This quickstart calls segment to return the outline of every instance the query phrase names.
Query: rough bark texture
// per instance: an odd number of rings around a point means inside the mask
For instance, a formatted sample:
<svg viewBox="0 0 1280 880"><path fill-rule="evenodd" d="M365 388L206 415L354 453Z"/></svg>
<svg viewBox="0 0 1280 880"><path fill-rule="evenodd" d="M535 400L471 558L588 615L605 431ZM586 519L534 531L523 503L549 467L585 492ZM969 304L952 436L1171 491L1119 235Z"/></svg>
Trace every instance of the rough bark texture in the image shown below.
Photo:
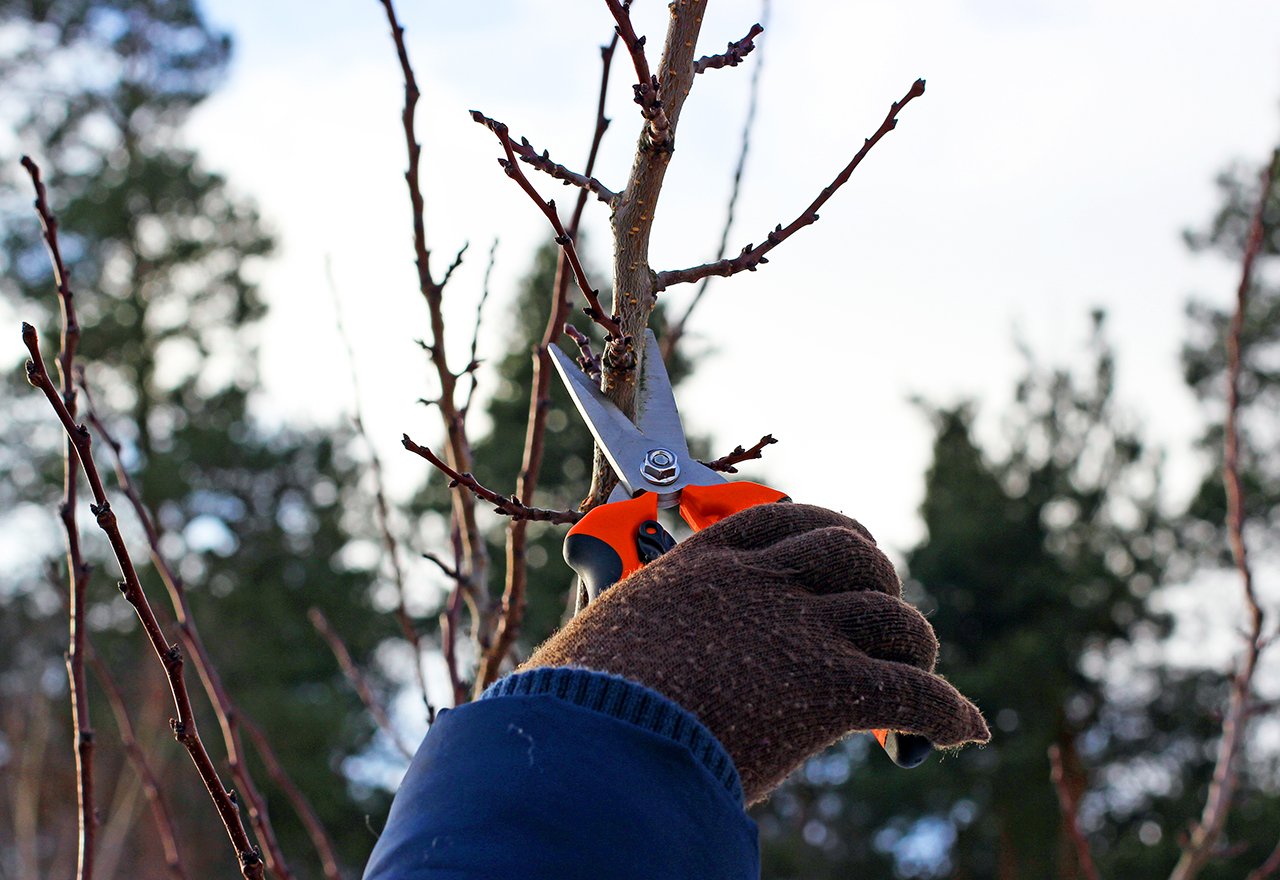
<svg viewBox="0 0 1280 880"><path fill-rule="evenodd" d="M612 217L614 283L612 309L619 316L624 338L622 342L608 344L603 359L603 391L625 414L636 417L636 380L644 350L633 341L641 338L656 301L655 277L649 262L649 241L663 180L674 151L680 113L695 76L694 57L706 0L678 0L672 3L663 56L658 69L659 95L667 122L662 145L653 143L651 124L646 120L641 130L633 165ZM602 453L596 449L590 505L602 504L617 481Z"/></svg>

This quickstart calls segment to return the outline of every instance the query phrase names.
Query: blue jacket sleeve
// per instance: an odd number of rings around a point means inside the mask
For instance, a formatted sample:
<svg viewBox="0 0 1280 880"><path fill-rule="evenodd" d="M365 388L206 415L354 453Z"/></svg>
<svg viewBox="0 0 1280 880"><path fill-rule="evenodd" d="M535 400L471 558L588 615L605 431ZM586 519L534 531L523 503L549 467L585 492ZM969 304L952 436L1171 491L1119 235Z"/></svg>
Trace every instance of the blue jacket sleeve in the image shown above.
<svg viewBox="0 0 1280 880"><path fill-rule="evenodd" d="M759 861L756 825L745 813L738 773L725 750L696 717L658 693L619 677L581 669L547 668L511 675L495 684L477 701L441 714L422 743L393 802L388 819L367 866L363 880L471 880L477 878L536 880L695 878L702 880L758 880Z"/></svg>

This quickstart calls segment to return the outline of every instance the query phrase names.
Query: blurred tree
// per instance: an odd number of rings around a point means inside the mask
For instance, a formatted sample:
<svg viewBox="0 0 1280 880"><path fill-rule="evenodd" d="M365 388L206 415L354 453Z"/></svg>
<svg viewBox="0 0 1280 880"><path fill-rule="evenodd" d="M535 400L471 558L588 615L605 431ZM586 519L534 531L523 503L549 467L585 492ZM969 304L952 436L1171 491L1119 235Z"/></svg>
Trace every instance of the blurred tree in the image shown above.
<svg viewBox="0 0 1280 880"><path fill-rule="evenodd" d="M365 504L344 438L297 430L252 416L257 383L256 341L265 307L253 278L256 263L273 249L255 209L182 143L182 124L222 77L230 52L230 37L210 27L192 0L28 0L0 3L0 75L7 85L0 111L17 134L16 145L42 162L84 328L81 360L125 447L124 454L166 536L165 550L180 566L201 629L232 697L268 734L296 783L310 796L350 866L361 863L373 841L360 816L386 803L371 785L343 782L343 762L370 745L371 726L306 617L308 606L321 607L361 658L395 629L371 607L368 565L346 550L363 526ZM3 572L2 703L22 694L66 692L59 674L66 627L61 601L42 571L39 554L57 555L56 508L60 439L47 409L42 412L20 376L12 374L4 409L0 478L6 535L26 534L28 558ZM4 298L41 329L46 348L56 338L54 285L30 203L30 187L10 154L4 163L0 265ZM235 864L211 805L168 731L156 747L168 763L165 782L180 810L188 868L194 877L226 873ZM91 586L90 627L100 649L119 671L155 664L110 578L115 562L102 563ZM286 854L304 876L317 876L317 860L288 804L255 763L256 774ZM103 821L111 821L114 727L100 693L93 691ZM136 823L121 870L135 877L159 876L162 862L145 856L155 844L144 817ZM119 674L136 708L159 683L149 673ZM66 732L69 713L60 709L46 764L72 756ZM221 755L217 724L206 714L201 727L212 754ZM164 605L157 579L148 571L143 582L155 605ZM59 789L40 792L44 801L74 800L59 778ZM0 827L0 852L12 854L14 826ZM90 552L106 558L98 538L89 538Z"/></svg>
<svg viewBox="0 0 1280 880"><path fill-rule="evenodd" d="M910 773L894 768L859 737L812 763L760 813L769 878L868 876L1003 878L1074 877L1074 854L1062 833L1059 808L1049 781L1048 747L1057 743L1065 755L1069 786L1078 797L1087 787L1085 764L1095 768L1110 761L1118 741L1152 743L1149 728L1127 730L1109 710L1119 690L1145 714L1160 694L1143 651L1163 638L1169 622L1151 608L1150 597L1162 579L1175 541L1159 508L1159 462L1117 410L1113 398L1114 358L1095 313L1090 370L1084 379L1067 369L1044 369L1031 358L1004 420L1006 451L997 456L983 450L973 436L973 408L925 406L937 431L921 514L929 536L908 554L907 598L928 614L942 645L940 668L985 711L994 731L991 745L935 758ZM1086 801L1083 817L1095 826L1111 805Z"/></svg>

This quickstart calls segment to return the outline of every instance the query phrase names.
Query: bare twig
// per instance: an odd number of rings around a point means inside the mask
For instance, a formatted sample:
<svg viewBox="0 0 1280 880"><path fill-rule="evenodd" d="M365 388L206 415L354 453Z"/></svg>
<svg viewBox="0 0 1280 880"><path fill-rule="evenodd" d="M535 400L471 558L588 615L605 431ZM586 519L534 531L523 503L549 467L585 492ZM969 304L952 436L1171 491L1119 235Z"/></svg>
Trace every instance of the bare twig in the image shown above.
<svg viewBox="0 0 1280 880"><path fill-rule="evenodd" d="M490 248L482 285L481 295L477 305L468 365L464 371L471 379L466 398L461 410L461 415L464 420L469 413L478 382L477 372L481 362L478 357L478 348L484 307L489 297L491 276L496 262L496 255L499 239L495 237Z"/></svg>
<svg viewBox="0 0 1280 880"><path fill-rule="evenodd" d="M504 149L507 158L498 160L504 170L534 202L552 226L556 234L555 241L562 249L573 271L575 280L590 305L583 311L604 329L610 339L621 339L622 333L616 316L606 314L599 298L599 292L590 285L576 250L573 237L568 234L559 217L554 200L544 200L521 170L513 152L511 142L506 125L477 111L471 111L473 120L489 129L497 136Z"/></svg>
<svg viewBox="0 0 1280 880"><path fill-rule="evenodd" d="M732 180L730 196L727 204L725 220L716 252L716 261L724 259L728 246L728 240L735 220L736 208L739 197L758 106L760 77L764 66L762 53L757 53L754 68L750 79L747 111L742 130L740 149ZM689 319L707 292L712 276L702 278L694 295L689 302L680 318L669 323L667 331L660 341L660 348L664 361L669 361L685 332ZM769 21L771 9L771 0L762 0L761 22Z"/></svg>
<svg viewBox="0 0 1280 880"><path fill-rule="evenodd" d="M1074 846L1081 872L1087 880L1098 880L1099 876L1093 860L1089 845L1079 825L1077 809L1078 805L1066 781L1060 745L1053 743L1047 751L1051 767L1051 778L1057 794L1063 819Z"/></svg>
<svg viewBox="0 0 1280 880"><path fill-rule="evenodd" d="M601 364L599 355L595 354L592 348L590 339L573 325L566 322L563 327L564 333L572 338L579 348L581 353L576 361L585 374L598 383L601 378Z"/></svg>
<svg viewBox="0 0 1280 880"><path fill-rule="evenodd" d="M349 650L341 637L333 628L321 610L315 606L308 611L308 616L313 626L329 646L342 671L357 693L366 708L400 753L407 759L412 759L412 752L401 740L380 701L375 696L367 681L352 657Z"/></svg>
<svg viewBox="0 0 1280 880"><path fill-rule="evenodd" d="M399 547L391 527L382 462L366 428L354 352L344 319L341 303L328 261L326 259L326 272L335 315L336 327L347 357L352 390L353 425L368 451L374 486L374 507L376 524L381 536L396 593L396 616L403 635L413 650L415 676L423 702L431 709L424 669L424 655L419 634L407 610L405 580L400 560Z"/></svg>
<svg viewBox="0 0 1280 880"><path fill-rule="evenodd" d="M408 450L427 460L450 479L450 488L461 486L477 497L494 505L495 512L516 519L543 521L561 524L574 523L583 515L575 511L543 509L524 505L516 495L504 496L480 484L472 474L457 472L429 448L418 444L406 434L402 439L402 445Z"/></svg>
<svg viewBox="0 0 1280 880"><path fill-rule="evenodd" d="M730 473L737 473L736 465L744 461L760 459L764 448L778 442L771 434L767 434L751 447L745 450L741 445L736 446L732 452L711 462L702 462L711 470Z"/></svg>
<svg viewBox="0 0 1280 880"><path fill-rule="evenodd" d="M240 719L268 773L279 789L283 792L303 824L320 860L323 874L327 880L342 880L334 847L314 808L284 769L263 730L249 717L242 715Z"/></svg>
<svg viewBox="0 0 1280 880"><path fill-rule="evenodd" d="M420 292L427 303L431 328L431 344L427 346L441 389L437 403L446 433L445 455L451 466L462 472L471 471L472 451L466 435L464 417L454 401L458 375L449 368L445 353L445 335L442 305L443 283L437 283L431 274L425 232L424 205L419 178L421 147L415 136L415 110L420 94L404 41L404 30L398 20L392 0L381 0L392 34L405 86L405 97L401 120L408 156L408 166L405 177L410 198L414 231L414 250ZM474 498L467 491L451 492L453 513L460 523L466 577L457 582L466 589L465 597L471 608L474 638L482 648L491 643L496 618L488 590L488 549L476 518Z"/></svg>
<svg viewBox="0 0 1280 880"><path fill-rule="evenodd" d="M924 93L925 81L918 78L902 99L892 104L889 112L879 128L863 145L847 165L807 208L785 228L779 225L766 236L766 240L758 245L747 244L736 258L720 260L686 269L657 272L657 290L663 290L675 284L696 281L710 275L729 276L742 271L754 271L758 266L769 262L765 255L800 229L816 222L819 218L818 211L850 177L863 159L881 138L896 127L898 114L910 101Z"/></svg>
<svg viewBox="0 0 1280 880"><path fill-rule="evenodd" d="M143 794L149 806L164 856L167 874L171 880L184 880L186 875L178 850L175 826L149 760L138 742L121 693L108 669L93 649L92 644L86 641L89 663L93 668L113 713L120 734L121 744L140 781Z"/></svg>
<svg viewBox="0 0 1280 880"><path fill-rule="evenodd" d="M694 63L694 73L702 73L709 69L735 66L742 62L755 47L754 39L765 31L761 24L757 23L752 25L746 36L737 41L729 42L725 52L714 56L703 56Z"/></svg>
<svg viewBox="0 0 1280 880"><path fill-rule="evenodd" d="M1244 539L1245 508L1239 470L1240 447L1238 417L1240 402L1241 342L1254 264L1262 249L1264 233L1264 214L1274 184L1280 174L1280 149L1276 149L1261 179L1261 193L1251 221L1242 262L1241 277L1236 296L1236 309L1227 332L1227 404L1223 476L1227 495L1227 524L1232 553L1241 581L1248 619L1245 649L1231 683L1230 696L1212 779L1201 817L1193 827L1187 844L1171 875L1171 880L1191 880L1208 863L1225 826L1238 782L1238 772L1235 761L1244 739L1253 679L1261 649L1264 618L1254 587Z"/></svg>
<svg viewBox="0 0 1280 880"><path fill-rule="evenodd" d="M611 215L610 225L613 242L613 311L619 315L623 333L622 340L607 341L602 356L602 392L627 416L635 419L637 404L636 377L642 368L643 349L632 342L643 334L656 302L657 288L648 250L665 175L673 156L677 124L694 82L694 56L706 6L705 0L675 0L671 4L662 57L657 67L657 88L653 89L653 76L642 74L643 50L616 2L610 7L636 64L641 88L661 97L661 118L642 112L646 117L637 141L629 176ZM584 508L604 503L617 481L603 453L598 448L593 456L591 489Z"/></svg>
<svg viewBox="0 0 1280 880"><path fill-rule="evenodd" d="M467 690L459 670L457 654L457 637L462 607L463 590L460 584L450 594L445 613L440 616L441 636L441 648L450 680L455 706L465 703L467 699ZM455 581L460 579L457 574L463 563L463 551L459 528L455 520L451 525L451 543L455 560L452 569Z"/></svg>
<svg viewBox="0 0 1280 880"><path fill-rule="evenodd" d="M177 618L178 630L184 648L194 664L204 689L217 718L232 775L245 801L251 825L265 855L267 870L277 877L288 878L290 874L267 813L266 801L260 792L243 757L244 750L239 731L239 723L243 715L225 688L212 658L204 644L191 612L183 581L160 550L160 537L154 519L143 502L139 490L123 463L120 443L108 429L97 412L92 395L81 375L79 384L88 404L86 418L112 452L114 468L120 490L124 493L140 523L148 543L151 561L165 588Z"/></svg>
<svg viewBox="0 0 1280 880"><path fill-rule="evenodd" d="M553 371L549 347L563 332L576 333L567 323L570 307L570 277L573 273L569 249L562 247L559 253L548 319L541 339L533 350L533 375L522 460L515 496L525 505L533 504L544 455L547 417L551 407L551 378ZM506 538L506 579L503 598L503 614L495 642L483 656L476 679L475 692L479 693L498 676L523 622L528 575L527 556L527 520L519 519L508 522ZM601 74L593 133L585 166L587 176L592 173L603 137L609 125L605 110L612 60L618 40L617 34L601 50ZM587 200L586 190L580 190L565 234L569 241L575 243Z"/></svg>
<svg viewBox="0 0 1280 880"><path fill-rule="evenodd" d="M170 722L175 736L188 752L217 810L236 853L242 875L248 880L259 880L263 875L262 853L250 841L241 821L235 798L223 785L199 735L183 671L183 655L178 645L168 643L144 593L91 453L91 438L88 430L75 422L53 385L40 354L38 335L33 326L23 323L23 340L30 354L27 369L28 380L45 394L69 438L74 442L95 501L91 507L99 526L107 536L124 577L120 588L126 600L134 607L150 643L166 674L178 716Z"/></svg>
<svg viewBox="0 0 1280 880"><path fill-rule="evenodd" d="M646 37L637 35L631 22L629 11L631 4L630 0L605 0L607 5L616 22L616 32L626 47L636 69L637 83L633 86L634 99L647 123L645 133L648 148L659 150L669 149L674 123L668 114L663 101L663 85L656 75L651 74L644 50Z"/></svg>
<svg viewBox="0 0 1280 880"><path fill-rule="evenodd" d="M78 831L77 880L91 880L93 872L95 835L97 823L94 796L93 760L94 734L91 725L84 668L87 591L90 570L81 553L76 513L77 505L79 460L75 443L68 437L64 447L63 492L59 513L66 539L69 604L69 645L66 657L75 743ZM68 273L62 258L58 236L58 221L50 208L38 165L27 156L21 156L21 163L28 173L35 191L34 205L41 224L43 237L50 257L60 305L61 327L59 365L63 402L73 422L77 414L77 397L74 382L75 357L81 336Z"/></svg>
<svg viewBox="0 0 1280 880"><path fill-rule="evenodd" d="M561 180L565 185L573 185L583 188L595 195L598 200L606 204L612 204L617 198L617 194L602 184L599 180L586 174L579 174L551 160L548 151L538 152L525 137L521 137L519 144L509 141L508 145L512 151L520 160L555 179Z"/></svg>

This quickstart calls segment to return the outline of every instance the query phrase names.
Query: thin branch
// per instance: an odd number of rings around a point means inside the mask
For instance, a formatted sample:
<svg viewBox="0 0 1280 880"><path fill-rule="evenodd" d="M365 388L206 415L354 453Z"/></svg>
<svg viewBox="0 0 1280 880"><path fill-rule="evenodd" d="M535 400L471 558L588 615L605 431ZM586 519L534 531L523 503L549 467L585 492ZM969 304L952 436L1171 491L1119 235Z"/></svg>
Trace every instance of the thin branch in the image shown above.
<svg viewBox="0 0 1280 880"><path fill-rule="evenodd" d="M575 360L585 374L598 383L601 379L601 365L600 356L594 353L590 339L573 325L566 322L563 327L564 333L572 338L580 350L580 356Z"/></svg>
<svg viewBox="0 0 1280 880"><path fill-rule="evenodd" d="M616 21L616 32L626 47L636 70L637 82L633 87L634 99L647 123L645 133L649 148L669 151L674 125L665 107L659 78L651 73L644 50L646 38L636 34L629 15L630 1L606 0L606 5Z"/></svg>
<svg viewBox="0 0 1280 880"><path fill-rule="evenodd" d="M694 71L699 74L713 68L733 67L741 63L755 47L754 38L758 36L764 32L764 27L756 22L742 39L727 44L726 52L712 56L703 56L694 63Z"/></svg>
<svg viewBox="0 0 1280 880"><path fill-rule="evenodd" d="M504 496L480 484L472 474L458 472L441 459L429 448L417 444L406 433L402 439L402 445L408 450L427 460L450 479L450 489L461 485L475 496L494 505L495 512L516 519L543 521L561 524L575 523L583 516L575 511L546 509L527 506L516 496Z"/></svg>
<svg viewBox="0 0 1280 880"><path fill-rule="evenodd" d="M504 149L507 158L498 160L504 170L534 202L552 226L556 234L555 241L562 249L573 271L576 282L590 306L583 311L603 328L610 339L621 339L622 335L617 316L607 315L599 299L599 292L590 285L576 250L573 237L568 234L559 217L554 200L544 200L521 170L513 152L506 124L490 118L478 111L472 111L471 115L474 121L485 126L497 136Z"/></svg>
<svg viewBox="0 0 1280 880"><path fill-rule="evenodd" d="M754 271L758 266L769 262L765 255L800 229L816 222L819 218L818 211L848 179L864 158L880 139L896 127L898 113L911 101L925 92L925 81L918 78L902 99L892 104L890 110L878 130L867 139L852 159L836 177L804 211L785 228L779 225L766 236L766 240L758 245L749 244L735 257L680 270L670 270L657 273L657 290L661 291L677 283L689 283L711 275L727 277L742 271Z"/></svg>
<svg viewBox="0 0 1280 880"><path fill-rule="evenodd" d="M491 276L496 262L496 253L500 240L495 236L490 249L482 284L481 296L478 301L471 345L469 363L464 373L469 374L471 379L466 398L461 410L463 420L469 414L478 382L477 373L480 363L478 356L478 348L484 307L489 297Z"/></svg>
<svg viewBox="0 0 1280 880"><path fill-rule="evenodd" d="M607 188L597 179L586 174L579 174L551 160L548 151L538 152L525 137L521 137L519 144L511 142L507 145L520 160L555 179L561 180L565 185L574 185L584 189L595 195L598 200L606 204L611 204L618 198L618 194Z"/></svg>
<svg viewBox="0 0 1280 880"><path fill-rule="evenodd" d="M279 789L283 792L301 821L319 857L323 874L326 880L343 880L332 841L325 830L314 808L284 769L264 732L259 725L247 716L242 715L240 719L268 773Z"/></svg>
<svg viewBox="0 0 1280 880"><path fill-rule="evenodd" d="M762 451L767 446L778 442L771 434L767 434L751 447L745 450L740 444L734 448L731 453L710 462L702 462L705 466L715 471L731 473L737 473L736 465L745 461L762 459Z"/></svg>
<svg viewBox="0 0 1280 880"><path fill-rule="evenodd" d="M734 221L757 112L761 74L764 66L763 53L757 53L755 65L750 79L747 111L742 129L741 146L732 181L725 219L715 257L716 261L723 260L728 248L728 241ZM708 275L701 280L697 289L680 318L670 323L660 342L660 348L664 361L669 361L685 332L689 319L707 292L712 276ZM771 11L771 0L762 0L761 22L768 21Z"/></svg>
<svg viewBox="0 0 1280 880"><path fill-rule="evenodd" d="M262 853L250 841L241 821L235 797L222 784L199 734L183 672L183 654L177 644L169 645L144 593L91 453L91 438L87 429L76 423L60 398L49 376L40 353L38 335L33 326L23 323L23 340L31 356L26 368L28 380L45 394L69 438L74 442L95 501L91 509L111 545L124 577L119 588L139 617L152 648L165 671L178 716L170 722L174 735L188 752L217 810L235 851L242 875L248 880L260 880L263 875Z"/></svg>
<svg viewBox="0 0 1280 880"><path fill-rule="evenodd" d="M1238 783L1238 772L1235 761L1245 736L1254 675L1261 650L1264 617L1256 595L1244 540L1245 507L1239 472L1240 447L1238 417L1240 403L1241 345L1254 264L1262 250L1264 235L1264 214L1274 183L1280 175L1280 149L1276 149L1261 179L1261 193L1252 217L1242 261L1241 277L1236 296L1236 309L1227 332L1227 404L1223 476L1227 495L1227 523L1232 553L1241 581L1248 619L1245 650L1231 684L1230 696L1212 779L1201 817L1192 829L1189 841L1171 875L1171 880L1191 880L1208 863L1225 826Z"/></svg>
<svg viewBox="0 0 1280 880"><path fill-rule="evenodd" d="M415 675L421 696L430 713L430 703L424 668L424 653L420 637L407 609L405 579L400 560L399 545L391 529L389 507L386 495L384 474L381 459L367 431L353 347L345 323L340 299L328 260L326 260L326 273L333 304L337 331L346 354L352 390L353 424L370 457L370 468L374 482L375 519L389 564L396 593L396 605L395 614L403 635L413 650Z"/></svg>
<svg viewBox="0 0 1280 880"><path fill-rule="evenodd" d="M267 805L242 757L244 751L239 732L240 711L225 688L212 658L204 644L190 609L184 583L160 550L160 536L153 517L143 503L140 492L123 463L120 443L108 429L98 414L93 398L81 374L80 385L88 404L86 418L111 451L118 485L130 504L143 529L153 566L164 585L177 620L179 634L184 648L194 664L202 685L217 718L232 775L246 804L250 823L265 855L267 870L277 877L286 878L291 876L267 813Z"/></svg>
<svg viewBox="0 0 1280 880"><path fill-rule="evenodd" d="M401 119L408 157L405 178L410 197L414 234L414 248L420 292L428 306L432 340L427 348L441 387L440 397L436 400L446 432L446 455L451 465L462 471L471 470L472 452L466 435L463 414L454 402L458 375L449 368L445 354L445 332L442 305L443 283L435 283L430 270L425 231L424 205L419 176L421 148L415 137L415 110L420 94L404 40L404 29L399 23L392 0L381 0L390 27L404 82L404 104ZM468 492L451 492L453 512L460 523L467 577L458 583L465 583L473 621L473 635L482 648L490 644L495 624L495 613L488 590L488 549L476 518L474 499Z"/></svg>
<svg viewBox="0 0 1280 880"><path fill-rule="evenodd" d="M76 511L77 507L79 458L75 445L69 437L64 446L63 495L58 514L65 532L69 596L69 645L66 657L72 713L77 787L78 840L77 880L92 880L97 822L94 795L93 763L94 737L90 718L84 664L88 582L90 570L81 553ZM34 203L52 266L60 306L61 328L59 364L63 402L72 420L77 417L77 398L74 382L75 357L80 339L80 330L68 273L62 258L58 236L58 222L47 201L47 194L38 165L24 154L20 161L28 173L35 191Z"/></svg>
<svg viewBox="0 0 1280 880"><path fill-rule="evenodd" d="M1093 860L1088 842L1079 825L1077 809L1078 805L1069 788L1065 776L1060 746L1056 743L1049 747L1048 752L1051 768L1051 779L1058 797L1063 820L1074 845L1080 869L1086 880L1099 880L1099 876Z"/></svg>
<svg viewBox="0 0 1280 880"><path fill-rule="evenodd" d="M122 746L139 779L143 794L149 806L164 856L167 874L171 880L185 880L186 874L178 851L176 829L151 764L138 742L121 693L109 670L86 639L89 661L109 703L119 731Z"/></svg>
<svg viewBox="0 0 1280 880"><path fill-rule="evenodd" d="M446 287L453 274L462 264L465 254L469 248L469 242L465 242L456 254L454 259L446 270L438 285L440 289Z"/></svg>
<svg viewBox="0 0 1280 880"><path fill-rule="evenodd" d="M467 701L467 690L458 667L457 641L464 591L460 583L450 594L445 613L441 614L439 621L441 628L441 648L450 680L455 706L461 705ZM455 520L451 525L451 544L454 554L454 564L451 568L455 575L454 580L461 580L456 575L460 570L463 563L463 551L459 528Z"/></svg>
<svg viewBox="0 0 1280 880"><path fill-rule="evenodd" d="M325 640L343 672L372 716L400 753L407 759L412 759L412 752L403 742L395 730L386 711L374 694L367 681L352 657L349 650L341 637L333 628L321 610L312 606L307 615L315 629Z"/></svg>
<svg viewBox="0 0 1280 880"><path fill-rule="evenodd" d="M542 337L533 352L533 373L521 467L518 477L515 496L526 506L533 503L544 456L547 417L551 409L551 378L553 371L549 347L564 332L574 332L567 323L570 310L570 277L573 273L569 250L562 247L558 255L549 313ZM503 597L503 612L494 644L484 654L476 676L475 691L480 692L497 678L523 623L528 576L527 544L528 520L512 519L506 529L506 580ZM612 60L619 39L616 33L609 43L601 47L601 73L593 132L585 166L587 176L592 173L604 135L610 124L605 112ZM569 242L576 242L587 199L587 190L579 190L566 232Z"/></svg>

